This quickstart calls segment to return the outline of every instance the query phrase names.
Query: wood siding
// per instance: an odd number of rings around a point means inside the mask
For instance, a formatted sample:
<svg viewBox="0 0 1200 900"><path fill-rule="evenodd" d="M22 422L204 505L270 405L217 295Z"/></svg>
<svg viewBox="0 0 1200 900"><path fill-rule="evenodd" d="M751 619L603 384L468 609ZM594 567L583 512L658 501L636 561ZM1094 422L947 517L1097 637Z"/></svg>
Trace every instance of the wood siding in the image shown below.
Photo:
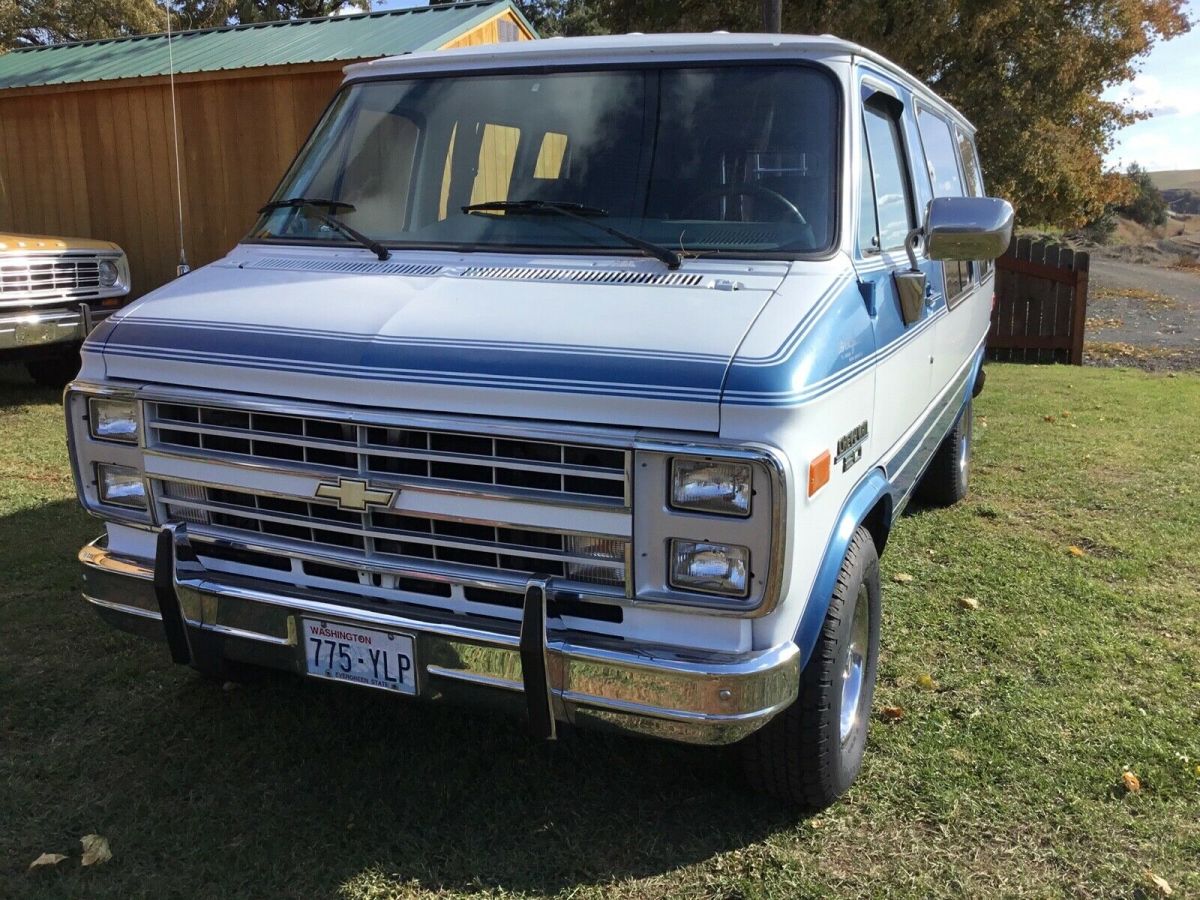
<svg viewBox="0 0 1200 900"><path fill-rule="evenodd" d="M0 231L107 239L120 244L130 259L134 297L173 279L179 253L170 92L167 78L154 78L0 91ZM341 82L346 61L190 75L176 80L183 175L184 236L189 263L196 268L225 255L253 226L257 208L267 200ZM465 46L499 40L499 15L447 46ZM530 36L513 16L522 38Z"/></svg>
<svg viewBox="0 0 1200 900"><path fill-rule="evenodd" d="M162 83L117 89L6 97L0 93L0 231L100 238L117 242L128 253L136 296L173 278L178 257L176 190L169 86ZM253 226L256 208L266 201L342 79L339 65L326 72L218 80L193 80L177 84L185 244L189 261L195 268L224 255Z"/></svg>
<svg viewBox="0 0 1200 900"><path fill-rule="evenodd" d="M501 27L511 34L519 35L519 40L529 40L534 38L515 14L507 10L456 39L447 43L442 49L450 49L502 42Z"/></svg>

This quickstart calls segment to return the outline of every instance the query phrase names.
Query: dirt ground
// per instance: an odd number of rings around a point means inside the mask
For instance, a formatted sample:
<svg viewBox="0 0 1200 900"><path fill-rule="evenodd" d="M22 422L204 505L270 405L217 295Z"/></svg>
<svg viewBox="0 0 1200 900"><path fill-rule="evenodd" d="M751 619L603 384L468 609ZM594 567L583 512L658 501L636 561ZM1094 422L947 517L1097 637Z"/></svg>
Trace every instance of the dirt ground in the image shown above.
<svg viewBox="0 0 1200 900"><path fill-rule="evenodd" d="M1200 215L1174 220L1156 234L1126 222L1114 245L1085 247L1091 255L1089 293L1085 339L1085 362L1105 366L1133 366L1148 370L1200 370Z"/></svg>

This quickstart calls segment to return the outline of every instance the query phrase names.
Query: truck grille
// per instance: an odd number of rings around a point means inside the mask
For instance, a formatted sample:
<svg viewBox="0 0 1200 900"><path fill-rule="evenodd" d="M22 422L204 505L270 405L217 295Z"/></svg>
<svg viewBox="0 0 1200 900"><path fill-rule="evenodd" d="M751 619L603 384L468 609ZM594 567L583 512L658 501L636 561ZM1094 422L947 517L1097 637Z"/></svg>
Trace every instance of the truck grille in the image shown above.
<svg viewBox="0 0 1200 900"><path fill-rule="evenodd" d="M346 422L327 417L269 413L237 408L161 401L145 403L149 451L252 467L264 476L250 488L171 478L154 479L154 496L168 518L189 523L189 532L204 542L255 549L256 566L380 587L391 577L399 589L438 596L447 582L458 584L469 600L515 607L523 585L533 574L561 578L564 588L623 597L629 588L629 535L597 534L563 529L561 507L628 513L628 449L433 429ZM351 511L318 496L286 496L259 486L273 474L303 474L334 480L349 476L379 488L423 489L520 503L522 525L379 507ZM552 509L556 527L529 523Z"/></svg>
<svg viewBox="0 0 1200 900"><path fill-rule="evenodd" d="M255 463L341 473L352 472L424 487L463 488L490 495L556 501L574 505L627 506L626 485L627 452L620 449L435 430L353 424L324 418L271 414L237 409L161 402L151 405L152 441L158 447L205 456L237 459Z"/></svg>
<svg viewBox="0 0 1200 900"><path fill-rule="evenodd" d="M98 268L99 260L94 256L49 256L44 258L34 257L11 260L0 260L0 299L13 299L26 296L61 295L83 296L100 293Z"/></svg>
<svg viewBox="0 0 1200 900"><path fill-rule="evenodd" d="M288 499L212 486L160 480L158 494L170 517L199 525L209 525L228 536L240 535L256 540L275 538L309 547L343 559L361 558L366 569L372 561L422 565L435 562L502 572L522 581L534 574L551 575L588 584L625 585L627 541L621 539L488 523L476 523L374 509L359 513L342 510L335 505L301 499Z"/></svg>

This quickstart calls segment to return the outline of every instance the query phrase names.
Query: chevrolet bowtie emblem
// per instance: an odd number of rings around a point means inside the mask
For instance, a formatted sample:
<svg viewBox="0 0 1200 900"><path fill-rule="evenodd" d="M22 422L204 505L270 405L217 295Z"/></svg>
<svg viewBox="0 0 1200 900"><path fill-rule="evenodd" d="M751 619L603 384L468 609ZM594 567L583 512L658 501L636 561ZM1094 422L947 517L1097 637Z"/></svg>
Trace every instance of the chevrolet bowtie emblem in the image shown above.
<svg viewBox="0 0 1200 900"><path fill-rule="evenodd" d="M365 511L368 506L390 507L396 498L397 490L371 489L366 481L354 479L339 478L337 483L320 482L314 495L318 498L336 501L339 509L360 512Z"/></svg>

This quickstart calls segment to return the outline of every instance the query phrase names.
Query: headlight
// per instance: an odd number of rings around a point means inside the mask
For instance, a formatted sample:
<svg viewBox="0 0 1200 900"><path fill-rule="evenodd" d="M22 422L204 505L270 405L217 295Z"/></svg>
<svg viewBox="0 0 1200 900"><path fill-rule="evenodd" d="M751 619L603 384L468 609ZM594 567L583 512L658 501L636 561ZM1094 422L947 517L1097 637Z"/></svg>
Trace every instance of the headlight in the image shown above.
<svg viewBox="0 0 1200 900"><path fill-rule="evenodd" d="M749 551L745 546L672 539L670 551L671 566L670 575L671 586L678 589L745 598L749 592Z"/></svg>
<svg viewBox="0 0 1200 900"><path fill-rule="evenodd" d="M102 503L136 509L148 509L144 483L141 473L137 470L129 467L104 464L96 464L99 497Z"/></svg>
<svg viewBox="0 0 1200 900"><path fill-rule="evenodd" d="M116 262L108 259L101 259L98 264L98 278L99 282L102 287L113 287L119 281L119 271Z"/></svg>
<svg viewBox="0 0 1200 900"><path fill-rule="evenodd" d="M751 514L752 480L752 468L749 464L674 457L671 462L672 481L671 505L679 509L733 516L746 517Z"/></svg>
<svg viewBox="0 0 1200 900"><path fill-rule="evenodd" d="M89 427L92 436L97 439L134 444L138 442L140 425L136 403L132 400L94 397L89 399Z"/></svg>

